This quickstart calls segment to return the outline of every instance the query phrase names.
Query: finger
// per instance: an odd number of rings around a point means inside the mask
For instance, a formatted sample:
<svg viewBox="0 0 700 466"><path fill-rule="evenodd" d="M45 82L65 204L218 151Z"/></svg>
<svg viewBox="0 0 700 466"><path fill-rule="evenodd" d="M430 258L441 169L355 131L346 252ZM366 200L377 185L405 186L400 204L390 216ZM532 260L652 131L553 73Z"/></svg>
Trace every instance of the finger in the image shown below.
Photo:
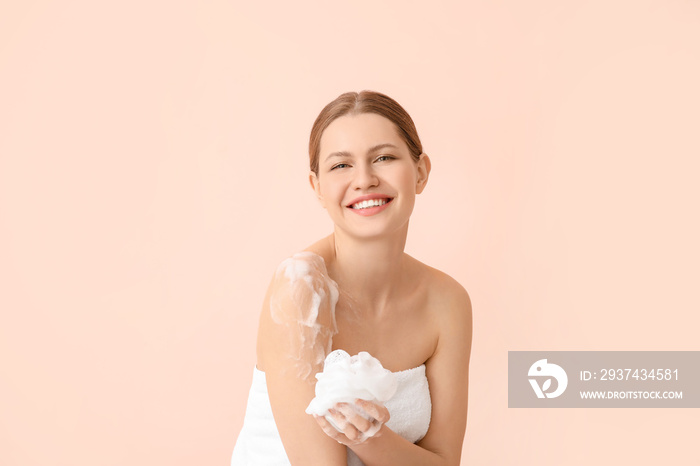
<svg viewBox="0 0 700 466"><path fill-rule="evenodd" d="M348 423L344 430L344 433L348 440L350 441L349 444L354 444L359 442L362 436L361 432L352 424Z"/></svg>
<svg viewBox="0 0 700 466"><path fill-rule="evenodd" d="M339 420L335 417L333 417L333 421L343 425L342 432L338 432L334 427L335 433L333 437L341 443L349 446L361 443L365 438L364 433L360 431L351 423L348 420L342 413L337 413L343 416L343 421ZM332 424L328 421L328 425L333 428ZM338 411L334 410L329 410L332 416L331 411Z"/></svg>
<svg viewBox="0 0 700 466"><path fill-rule="evenodd" d="M370 428L372 424L371 420L364 417L352 407L346 403L342 403L337 405L340 412L345 416L349 423L353 426L360 432L366 432Z"/></svg>
<svg viewBox="0 0 700 466"><path fill-rule="evenodd" d="M348 421L344 415L340 412L334 409L330 409L329 412L334 422L338 428L342 431L344 431L344 430L348 424Z"/></svg>
<svg viewBox="0 0 700 466"><path fill-rule="evenodd" d="M388 409L384 406L365 400L357 399L356 401L356 405L363 410L372 417L382 423L389 421L390 415Z"/></svg>
<svg viewBox="0 0 700 466"><path fill-rule="evenodd" d="M333 439L340 443L343 443L343 435L334 428L325 418L326 417L314 415L314 417L324 433Z"/></svg>

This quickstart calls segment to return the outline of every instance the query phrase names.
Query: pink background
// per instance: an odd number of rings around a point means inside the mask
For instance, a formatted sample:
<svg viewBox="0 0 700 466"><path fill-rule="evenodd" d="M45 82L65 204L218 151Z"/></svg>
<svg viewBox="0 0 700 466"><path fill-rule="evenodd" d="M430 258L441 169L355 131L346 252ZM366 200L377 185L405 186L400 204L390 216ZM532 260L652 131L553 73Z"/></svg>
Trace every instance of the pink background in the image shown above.
<svg viewBox="0 0 700 466"><path fill-rule="evenodd" d="M3 2L0 14L0 465L227 465L242 421L253 367L258 312L273 268L284 258L331 232L332 224L308 186L307 144L310 127L321 107L344 91L374 89L396 98L414 118L433 169L426 191L416 199L406 252L452 275L469 290L475 308L469 415L462 463L476 465L698 464L697 409L587 409L523 410L507 408L507 351L512 350L699 350L699 249L700 3L695 1L524 1L419 2L45 1Z"/></svg>

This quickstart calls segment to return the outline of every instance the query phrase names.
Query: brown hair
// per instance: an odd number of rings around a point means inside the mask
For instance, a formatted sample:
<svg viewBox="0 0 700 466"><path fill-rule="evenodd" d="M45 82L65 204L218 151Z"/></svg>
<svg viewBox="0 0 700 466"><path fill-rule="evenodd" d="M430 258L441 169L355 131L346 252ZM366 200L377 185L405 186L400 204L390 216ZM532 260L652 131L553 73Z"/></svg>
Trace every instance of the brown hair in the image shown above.
<svg viewBox="0 0 700 466"><path fill-rule="evenodd" d="M349 92L342 94L324 107L316 119L311 130L309 145L310 168L318 177L319 171L319 156L321 136L327 127L336 119L345 115L353 115L365 113L374 113L389 119L396 127L399 135L404 139L415 162L419 160L422 150L422 146L414 123L410 116L399 103L387 96L375 91L364 90L359 93L355 92Z"/></svg>

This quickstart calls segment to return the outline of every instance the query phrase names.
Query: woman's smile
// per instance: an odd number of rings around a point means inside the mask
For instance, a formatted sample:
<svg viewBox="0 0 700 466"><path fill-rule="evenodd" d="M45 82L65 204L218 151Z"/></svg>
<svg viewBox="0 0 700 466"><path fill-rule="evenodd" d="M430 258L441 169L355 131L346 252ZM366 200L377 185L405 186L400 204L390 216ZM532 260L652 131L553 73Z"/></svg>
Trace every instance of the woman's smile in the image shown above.
<svg viewBox="0 0 700 466"><path fill-rule="evenodd" d="M372 216L377 214L388 208L390 204L393 199L392 198L384 199L377 199L362 201L347 207L355 213L362 216Z"/></svg>

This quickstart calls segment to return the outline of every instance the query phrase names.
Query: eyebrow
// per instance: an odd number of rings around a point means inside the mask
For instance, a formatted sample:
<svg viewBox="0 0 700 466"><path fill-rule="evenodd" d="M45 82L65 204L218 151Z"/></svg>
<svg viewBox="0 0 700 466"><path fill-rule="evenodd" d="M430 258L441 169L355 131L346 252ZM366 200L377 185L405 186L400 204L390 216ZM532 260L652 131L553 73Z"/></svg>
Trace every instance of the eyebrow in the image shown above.
<svg viewBox="0 0 700 466"><path fill-rule="evenodd" d="M382 143L374 146L370 148L367 152L369 154L388 147L391 148L398 149L397 146L390 143ZM345 151L338 151L332 153L327 156L326 161L327 161L333 157L343 157L345 156L350 157L353 155L349 152Z"/></svg>

